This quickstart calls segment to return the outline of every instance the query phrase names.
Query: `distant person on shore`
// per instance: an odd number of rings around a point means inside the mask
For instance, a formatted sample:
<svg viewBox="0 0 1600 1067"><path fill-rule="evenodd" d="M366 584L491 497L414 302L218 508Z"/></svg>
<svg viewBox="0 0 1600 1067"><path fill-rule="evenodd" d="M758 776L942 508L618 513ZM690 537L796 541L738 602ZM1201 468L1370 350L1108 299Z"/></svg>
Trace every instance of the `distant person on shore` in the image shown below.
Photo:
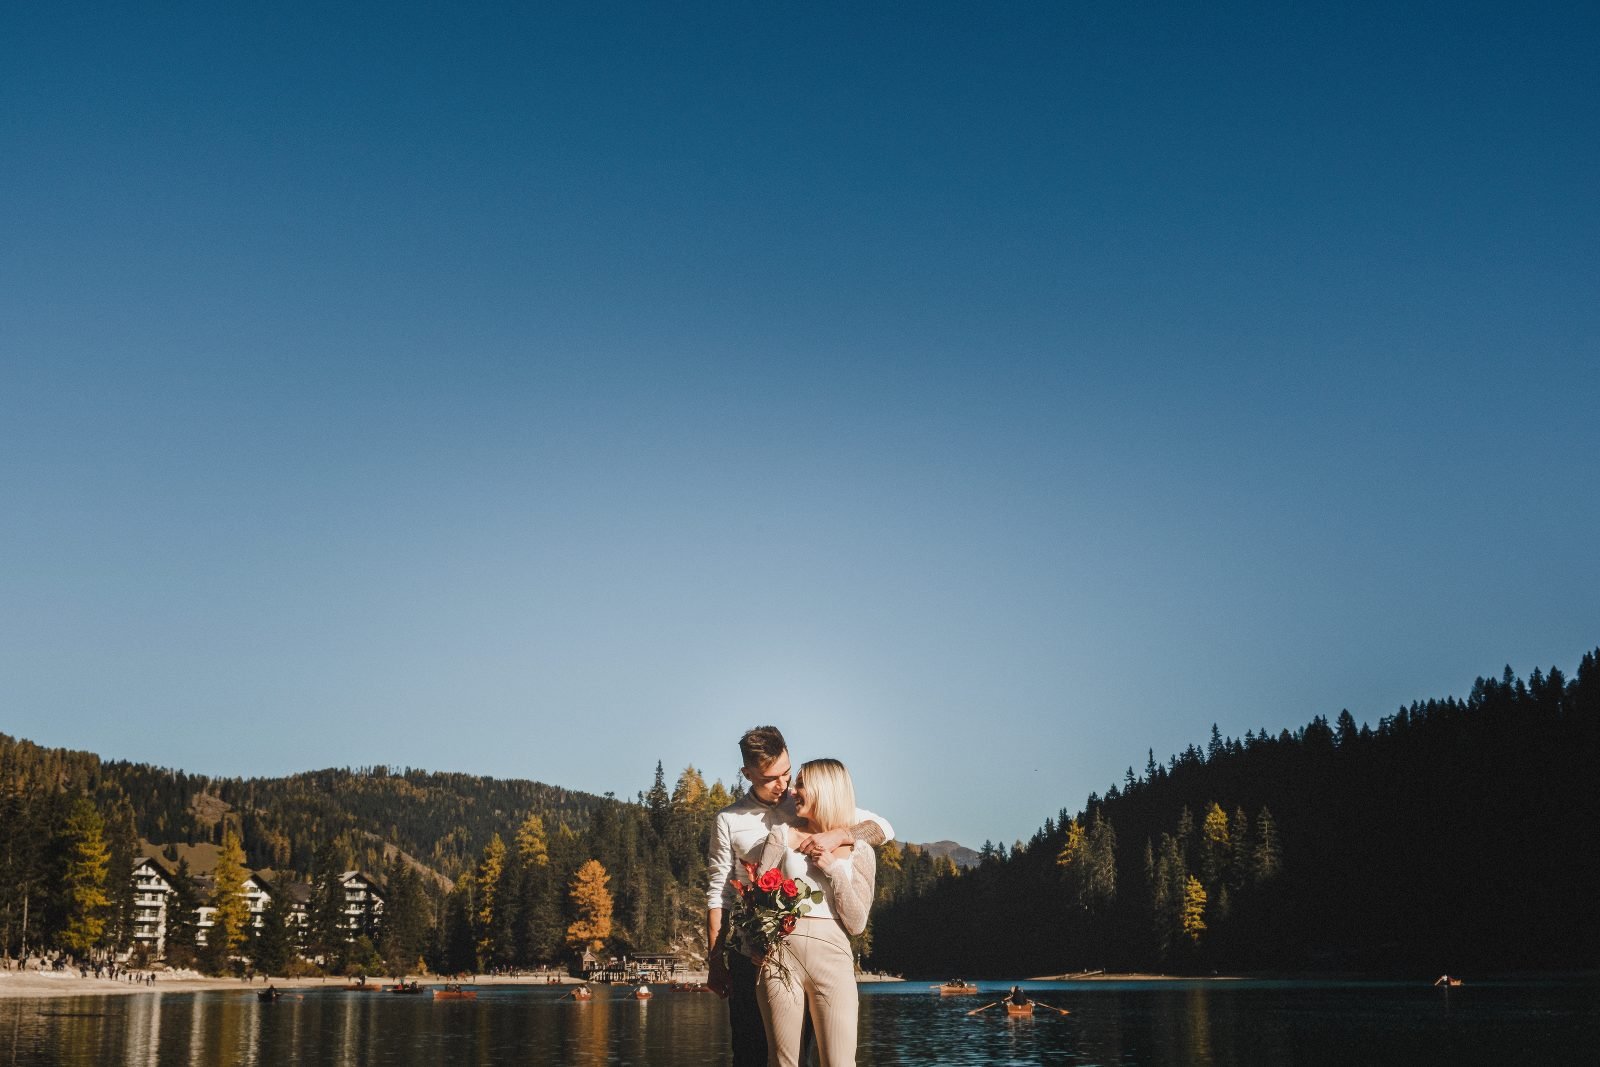
<svg viewBox="0 0 1600 1067"><path fill-rule="evenodd" d="M741 772L750 785L743 797L717 813L709 859L708 898L708 987L728 1000L733 1067L766 1067L769 1061L767 1036L757 993L757 968L755 962L735 952L724 958L725 917L736 900L730 882L742 861L757 862L773 830L798 824L790 788L792 767L786 742L776 726L761 726L746 732L738 741L743 764ZM800 833L794 850L810 858L833 853L843 845L860 843L869 854L872 846L893 839L893 827L882 817L856 807L850 827L832 828L820 833Z"/></svg>

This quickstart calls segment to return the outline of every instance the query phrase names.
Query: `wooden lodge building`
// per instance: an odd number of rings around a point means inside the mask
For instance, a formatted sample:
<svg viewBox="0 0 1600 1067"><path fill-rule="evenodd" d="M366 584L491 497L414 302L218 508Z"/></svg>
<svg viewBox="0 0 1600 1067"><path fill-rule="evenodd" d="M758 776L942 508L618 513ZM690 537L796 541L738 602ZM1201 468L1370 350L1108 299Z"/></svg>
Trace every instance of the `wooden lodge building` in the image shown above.
<svg viewBox="0 0 1600 1067"><path fill-rule="evenodd" d="M619 984L660 983L673 981L683 957L678 954L649 954L643 953L610 957L603 960L586 949L580 961L584 978L589 982Z"/></svg>

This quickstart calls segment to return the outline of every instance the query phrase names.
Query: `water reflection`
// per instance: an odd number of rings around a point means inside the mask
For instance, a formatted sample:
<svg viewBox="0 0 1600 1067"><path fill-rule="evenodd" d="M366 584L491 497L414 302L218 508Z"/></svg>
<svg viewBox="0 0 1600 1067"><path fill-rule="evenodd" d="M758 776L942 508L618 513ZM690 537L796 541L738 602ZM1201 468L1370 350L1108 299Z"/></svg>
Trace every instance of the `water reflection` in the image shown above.
<svg viewBox="0 0 1600 1067"><path fill-rule="evenodd" d="M157 993L132 998L127 1008L128 1029L123 1060L126 1067L159 1067L159 1050L162 1014L162 994Z"/></svg>
<svg viewBox="0 0 1600 1067"><path fill-rule="evenodd" d="M1067 1063L1108 1067L1163 1067L1170 1064L1248 1065L1395 1064L1451 1061L1455 1065L1588 1062L1582 1052L1600 1046L1600 982L1463 987L1445 999L1432 990L1381 984L1165 983L1028 984L1037 999L1072 1009L1071 1016L1010 1017L994 1011L968 1016L981 1001L958 1004L907 984L864 989L859 1063L865 1067L933 1063L959 1065ZM0 1067L215 1067L380 1067L442 1067L541 1064L719 1067L728 1063L725 1003L711 995L664 992L645 1004L620 990L600 989L588 1003L563 998L559 989L482 988L475 1002L317 990L268 1005L246 990L193 995L145 993L113 998L36 1001L0 1000ZM998 999L1005 986L995 982L984 999Z"/></svg>

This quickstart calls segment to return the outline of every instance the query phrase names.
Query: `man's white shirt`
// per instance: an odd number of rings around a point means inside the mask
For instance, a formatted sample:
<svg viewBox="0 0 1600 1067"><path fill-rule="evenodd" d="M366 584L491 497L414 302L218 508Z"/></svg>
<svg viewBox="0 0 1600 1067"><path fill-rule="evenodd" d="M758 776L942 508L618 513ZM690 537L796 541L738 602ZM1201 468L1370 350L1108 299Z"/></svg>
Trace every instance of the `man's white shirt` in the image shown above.
<svg viewBox="0 0 1600 1067"><path fill-rule="evenodd" d="M796 825L797 821L793 805L793 793L787 793L779 804L771 806L760 804L750 792L717 813L709 856L707 910L731 909L735 901L730 879L744 875L742 868L735 866L745 861L756 862L770 832L776 827ZM893 840L893 828L886 819L867 810L856 808L854 823L873 821L882 829L885 841Z"/></svg>

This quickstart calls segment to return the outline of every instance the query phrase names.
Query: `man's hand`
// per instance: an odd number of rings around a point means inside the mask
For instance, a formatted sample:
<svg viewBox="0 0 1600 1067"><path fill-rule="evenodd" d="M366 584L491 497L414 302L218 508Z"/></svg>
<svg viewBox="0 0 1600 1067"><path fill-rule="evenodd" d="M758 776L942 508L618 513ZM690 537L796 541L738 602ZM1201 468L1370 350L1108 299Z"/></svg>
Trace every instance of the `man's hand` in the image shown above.
<svg viewBox="0 0 1600 1067"><path fill-rule="evenodd" d="M729 977L727 967L720 948L712 953L708 966L708 972L707 987L719 996L725 999L729 996Z"/></svg>
<svg viewBox="0 0 1600 1067"><path fill-rule="evenodd" d="M842 827L815 834L803 835L796 846L796 850L809 857L816 857L854 840L851 831Z"/></svg>

